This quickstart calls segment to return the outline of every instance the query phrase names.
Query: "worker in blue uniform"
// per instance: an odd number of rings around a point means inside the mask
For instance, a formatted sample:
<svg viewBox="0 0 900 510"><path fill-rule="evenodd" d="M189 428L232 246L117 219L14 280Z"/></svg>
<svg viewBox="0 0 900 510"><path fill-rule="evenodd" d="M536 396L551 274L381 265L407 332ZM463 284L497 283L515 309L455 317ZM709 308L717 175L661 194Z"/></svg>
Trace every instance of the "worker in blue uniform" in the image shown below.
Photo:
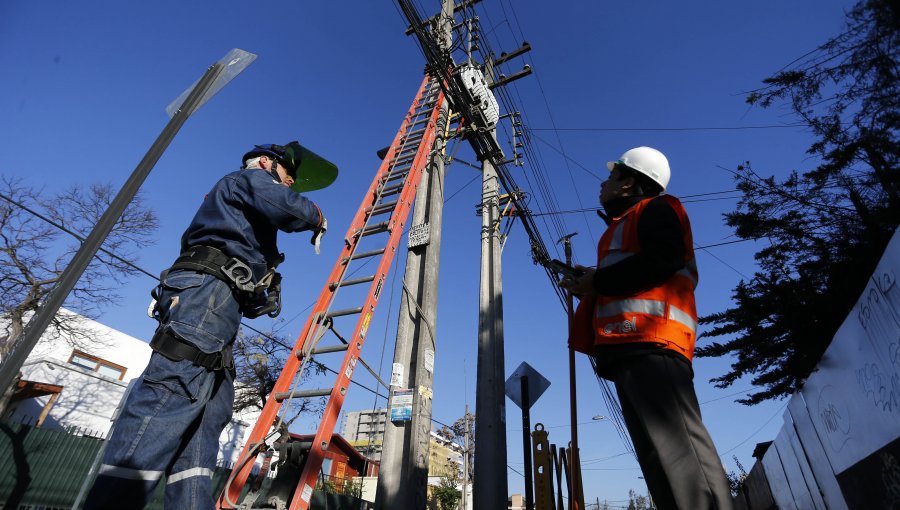
<svg viewBox="0 0 900 510"><path fill-rule="evenodd" d="M111 509L124 510L143 508L161 479L166 478L165 509L213 509L212 476L217 456L219 437L231 418L234 393L234 363L231 351L242 317L275 316L280 310L280 275L274 270L283 259L276 245L277 231L294 232L311 231L316 251L328 224L319 207L299 192L327 187L336 177L338 168L294 141L286 145L258 145L244 155L242 168L221 178L207 195L181 240L181 253L173 265L162 274L159 286L154 291L152 314L160 323L149 346L154 350L147 367L129 395L116 422L95 481L85 503L85 510Z"/></svg>

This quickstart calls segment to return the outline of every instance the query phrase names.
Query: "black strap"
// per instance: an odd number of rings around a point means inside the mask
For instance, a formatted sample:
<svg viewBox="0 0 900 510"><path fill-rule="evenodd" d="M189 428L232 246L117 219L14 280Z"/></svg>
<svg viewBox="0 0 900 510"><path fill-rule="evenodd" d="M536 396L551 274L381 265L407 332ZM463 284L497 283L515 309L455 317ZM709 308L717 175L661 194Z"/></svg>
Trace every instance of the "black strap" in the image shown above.
<svg viewBox="0 0 900 510"><path fill-rule="evenodd" d="M214 353L207 353L177 338L164 329L158 329L150 343L152 349L169 359L175 361L187 360L199 366L212 370L234 369L234 361L231 343L221 351Z"/></svg>
<svg viewBox="0 0 900 510"><path fill-rule="evenodd" d="M252 269L244 262L234 257L230 257L221 251L212 247L199 245L188 248L175 261L170 270L185 269L206 273L222 280L232 286L237 290L245 292L254 292L254 286Z"/></svg>
<svg viewBox="0 0 900 510"><path fill-rule="evenodd" d="M281 275L273 270L285 259L281 253L258 283L254 283L253 272L249 265L237 258L228 256L218 249L207 246L199 245L187 248L167 271L185 269L209 274L229 285L240 305L242 313L248 318L255 318L265 314L274 318L281 312ZM158 296L153 297L158 300Z"/></svg>

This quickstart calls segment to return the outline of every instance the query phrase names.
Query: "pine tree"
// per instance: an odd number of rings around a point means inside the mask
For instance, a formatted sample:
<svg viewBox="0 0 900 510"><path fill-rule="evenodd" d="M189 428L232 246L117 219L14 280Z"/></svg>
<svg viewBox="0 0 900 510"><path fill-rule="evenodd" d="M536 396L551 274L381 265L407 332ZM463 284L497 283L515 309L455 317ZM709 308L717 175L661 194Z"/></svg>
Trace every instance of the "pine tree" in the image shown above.
<svg viewBox="0 0 900 510"><path fill-rule="evenodd" d="M768 245L754 255L760 268L749 281L741 281L733 291L734 307L702 318L701 323L715 326L702 337L731 336L730 340L699 347L696 354L701 357L733 355L736 359L729 372L711 381L724 388L743 376L753 375L752 383L763 389L738 402L750 405L766 400L785 397L795 392L814 369L836 331L854 305L900 220L900 195L898 125L900 96L897 55L900 50L900 5L883 0L862 0L847 15L847 29L763 82L765 86L750 93L746 102L766 108L787 101L793 114L810 128L817 141L806 151L820 163L804 173L794 171L783 181L759 175L748 162L737 167L736 183L743 196L736 211L724 216L740 238L758 240Z"/></svg>

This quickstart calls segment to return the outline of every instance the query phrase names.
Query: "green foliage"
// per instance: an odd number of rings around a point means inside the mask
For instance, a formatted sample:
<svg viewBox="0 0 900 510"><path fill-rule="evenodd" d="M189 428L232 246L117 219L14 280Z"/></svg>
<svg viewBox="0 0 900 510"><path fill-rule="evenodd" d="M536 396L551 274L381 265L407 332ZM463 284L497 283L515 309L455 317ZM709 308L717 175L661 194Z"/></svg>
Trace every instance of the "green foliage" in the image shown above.
<svg viewBox="0 0 900 510"><path fill-rule="evenodd" d="M724 216L739 238L761 240L767 245L755 254L760 268L749 281L741 281L733 291L734 307L702 318L700 323L715 326L701 337L731 337L723 343L713 342L697 348L697 357L735 356L730 372L711 380L719 387L727 387L743 376L752 376L753 385L763 389L738 402L749 405L793 394L814 369L836 331L854 305L900 220L900 179L897 166L900 154L897 132L900 116L897 56L900 51L900 6L883 0L860 1L848 14L848 29L763 82L766 86L748 94L747 103L767 107L787 101L792 111L817 138L807 152L820 164L805 173L792 172L784 181L758 175L747 162L737 168L736 185L743 194L737 210Z"/></svg>
<svg viewBox="0 0 900 510"><path fill-rule="evenodd" d="M462 496L462 494L459 488L460 480L453 472L441 477L438 485L431 488L431 499L437 503L439 510L455 510Z"/></svg>
<svg viewBox="0 0 900 510"><path fill-rule="evenodd" d="M328 477L326 478L320 478L317 482L315 490L329 493L350 496L361 499L363 483L361 478L353 478L343 479Z"/></svg>

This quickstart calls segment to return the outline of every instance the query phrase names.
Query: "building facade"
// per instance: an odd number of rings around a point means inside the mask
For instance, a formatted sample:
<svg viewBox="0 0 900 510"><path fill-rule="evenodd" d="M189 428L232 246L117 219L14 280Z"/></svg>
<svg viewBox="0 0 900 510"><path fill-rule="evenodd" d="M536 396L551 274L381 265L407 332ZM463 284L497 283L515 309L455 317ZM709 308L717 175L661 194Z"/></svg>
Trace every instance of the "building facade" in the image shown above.
<svg viewBox="0 0 900 510"><path fill-rule="evenodd" d="M341 435L364 456L380 461L386 421L389 415L386 408L347 412L344 415ZM429 449L429 484L435 479L451 474L459 475L462 471L463 456L461 447L432 431Z"/></svg>
<svg viewBox="0 0 900 510"><path fill-rule="evenodd" d="M147 342L62 308L58 313L77 328L77 333L68 335L48 329L41 338L21 369L21 377L10 405L0 418L8 422L23 423L54 429L64 429L76 434L100 438L106 438L130 385L140 376L148 364L152 351ZM220 438L219 463L234 464L258 413L249 412L234 416ZM0 321L0 332L5 325Z"/></svg>

